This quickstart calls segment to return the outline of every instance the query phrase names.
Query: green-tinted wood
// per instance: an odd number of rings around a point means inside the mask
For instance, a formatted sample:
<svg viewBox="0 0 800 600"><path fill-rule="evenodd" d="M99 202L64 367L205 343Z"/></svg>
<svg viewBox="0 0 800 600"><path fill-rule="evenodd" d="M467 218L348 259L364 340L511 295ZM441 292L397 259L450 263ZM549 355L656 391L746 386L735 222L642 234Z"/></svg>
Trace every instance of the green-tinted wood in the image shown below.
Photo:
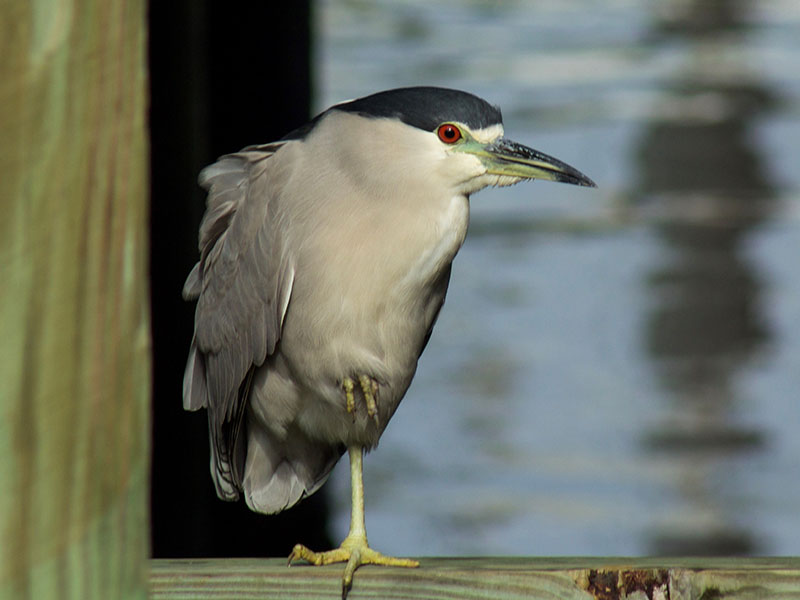
<svg viewBox="0 0 800 600"><path fill-rule="evenodd" d="M800 559L740 559L516 558L422 558L419 570L365 566L356 571L350 599L382 599L437 600L450 598L467 599L540 599L577 600L629 598L633 600L734 600L800 599ZM339 598L343 565L316 567L304 565L287 566L284 560L230 559L158 560L151 562L151 597L155 600L223 599L244 600Z"/></svg>
<svg viewBox="0 0 800 600"><path fill-rule="evenodd" d="M141 598L146 597L148 541L149 334L146 274L147 270L146 11L145 0L2 0L0 8L0 344L0 598L60 599Z"/></svg>

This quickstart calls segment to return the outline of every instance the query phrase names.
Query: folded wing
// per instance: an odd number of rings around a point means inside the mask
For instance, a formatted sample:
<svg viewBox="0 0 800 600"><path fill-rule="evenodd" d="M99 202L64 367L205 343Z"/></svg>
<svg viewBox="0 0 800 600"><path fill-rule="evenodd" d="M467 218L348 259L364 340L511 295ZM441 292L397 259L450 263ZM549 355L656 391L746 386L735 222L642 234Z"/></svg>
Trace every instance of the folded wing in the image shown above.
<svg viewBox="0 0 800 600"><path fill-rule="evenodd" d="M197 299L195 330L183 382L183 404L188 411L207 407L212 453L212 473L218 495L227 500L237 500L241 487L247 439L242 426L253 371L275 350L291 294L294 272L291 256L286 252L278 223L278 198L288 173L277 167L275 155L287 141L249 147L240 152L224 156L201 172L198 183L208 191L206 211L201 223L199 245L201 257L188 277L183 290L185 299Z"/></svg>

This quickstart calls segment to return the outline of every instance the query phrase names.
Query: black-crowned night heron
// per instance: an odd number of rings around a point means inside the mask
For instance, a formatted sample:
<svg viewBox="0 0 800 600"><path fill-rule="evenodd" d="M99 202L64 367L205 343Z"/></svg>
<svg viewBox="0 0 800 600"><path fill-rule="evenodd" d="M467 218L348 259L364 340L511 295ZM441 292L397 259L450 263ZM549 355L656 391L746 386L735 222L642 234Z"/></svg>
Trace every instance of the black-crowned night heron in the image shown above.
<svg viewBox="0 0 800 600"><path fill-rule="evenodd" d="M242 492L250 509L267 514L283 511L318 490L346 449L350 459L352 494L351 530L338 549L317 553L297 544L288 560L304 559L316 565L344 561L343 596L349 590L355 569L362 564L417 566L417 561L384 556L368 547L364 518L362 460L364 451L374 448L409 386L445 298L453 260L467 233L470 195L486 187L510 185L526 179L541 179L593 187L587 176L558 160L505 138L500 110L472 94L448 89L417 87L386 91L334 106L277 142L250 147L223 157L202 171L198 182L208 191L207 208L199 230L200 259L186 280L183 297L197 300L194 335L184 379L183 400L186 410L208 409L212 476L219 498L236 501Z"/></svg>

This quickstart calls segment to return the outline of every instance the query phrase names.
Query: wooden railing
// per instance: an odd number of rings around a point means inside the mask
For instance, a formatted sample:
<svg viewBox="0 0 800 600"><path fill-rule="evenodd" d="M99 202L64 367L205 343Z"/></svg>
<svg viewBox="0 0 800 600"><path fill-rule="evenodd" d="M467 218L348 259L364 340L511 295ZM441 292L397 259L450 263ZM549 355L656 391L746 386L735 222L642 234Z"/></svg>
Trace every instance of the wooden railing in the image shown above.
<svg viewBox="0 0 800 600"><path fill-rule="evenodd" d="M440 600L445 599L528 600L532 599L583 600L745 600L800 599L800 559L759 558L634 559L622 558L496 558L422 558L418 569L365 566L356 572L349 600L376 599ZM211 559L207 560L159 560L151 562L151 596L154 600L227 599L231 600L336 599L340 597L342 565L315 567L299 564L288 567L283 559Z"/></svg>

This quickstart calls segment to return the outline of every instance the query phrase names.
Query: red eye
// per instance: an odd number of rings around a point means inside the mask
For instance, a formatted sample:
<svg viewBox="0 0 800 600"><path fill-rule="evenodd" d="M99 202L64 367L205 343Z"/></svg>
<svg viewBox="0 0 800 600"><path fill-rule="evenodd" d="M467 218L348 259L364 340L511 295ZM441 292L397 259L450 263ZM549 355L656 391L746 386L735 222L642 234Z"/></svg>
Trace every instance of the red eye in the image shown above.
<svg viewBox="0 0 800 600"><path fill-rule="evenodd" d="M455 125L449 124L443 124L438 127L437 133L440 140L445 143L451 144L457 142L462 136L461 132Z"/></svg>

